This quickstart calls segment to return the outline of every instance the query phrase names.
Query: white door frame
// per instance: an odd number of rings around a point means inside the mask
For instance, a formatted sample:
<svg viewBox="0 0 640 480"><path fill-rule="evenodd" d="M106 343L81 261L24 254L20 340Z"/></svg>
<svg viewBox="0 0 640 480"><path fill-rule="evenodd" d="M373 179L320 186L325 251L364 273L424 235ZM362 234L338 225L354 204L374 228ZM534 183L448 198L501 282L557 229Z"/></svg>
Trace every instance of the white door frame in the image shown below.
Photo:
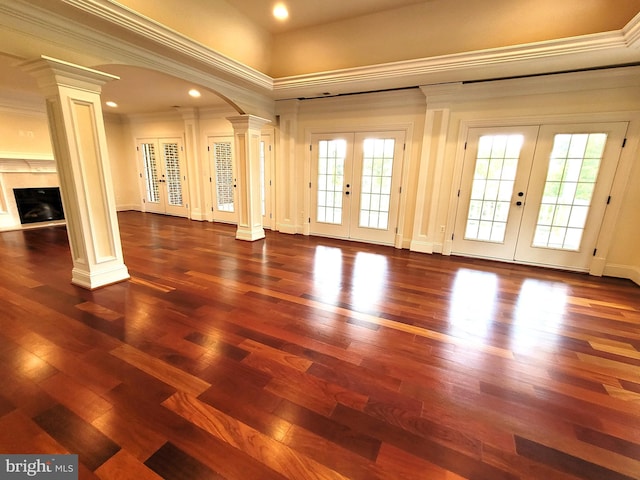
<svg viewBox="0 0 640 480"><path fill-rule="evenodd" d="M187 177L187 168L184 149L184 143L182 135L177 134L175 135L167 135L159 137L140 137L135 139L139 187L142 199L141 207L141 211L169 215L185 217L189 218L188 197L189 189ZM176 143L178 148L178 160L180 171L180 183L182 194L182 205L178 206L170 205L168 195L168 188L165 175L166 173L162 145L168 143ZM156 172L164 177L159 179L158 191L160 202L153 206L147 201L146 174L143 154L138 147L142 144L153 144L155 148L156 162Z"/></svg>
<svg viewBox="0 0 640 480"><path fill-rule="evenodd" d="M232 172L235 186L237 179L235 156L235 144L233 134L229 135L211 135L207 136L207 161L210 174L209 179L209 194L211 198L211 209L207 216L210 221L226 223L237 224L237 188L233 188L234 212L229 212L218 210L217 205L217 197L216 188L217 184L216 177L216 170L214 154L212 147L214 143L229 143L231 150Z"/></svg>
<svg viewBox="0 0 640 480"><path fill-rule="evenodd" d="M320 127L310 127L305 129L305 135L304 150L305 158L303 170L303 177L307 182L311 181L311 171L312 153L309 147L312 143L312 136L320 134L346 134L351 133L400 131L404 132L405 146L401 171L401 191L398 208L398 222L395 238L394 247L399 249L407 247L404 243L404 227L407 205L407 194L409 183L409 166L412 153L411 148L413 141L413 131L414 125L410 123L400 123L396 124L379 124L364 126L365 125L334 128ZM310 189L304 189L308 192L303 196L302 235L310 235L310 225L308 221L311 214L311 197Z"/></svg>

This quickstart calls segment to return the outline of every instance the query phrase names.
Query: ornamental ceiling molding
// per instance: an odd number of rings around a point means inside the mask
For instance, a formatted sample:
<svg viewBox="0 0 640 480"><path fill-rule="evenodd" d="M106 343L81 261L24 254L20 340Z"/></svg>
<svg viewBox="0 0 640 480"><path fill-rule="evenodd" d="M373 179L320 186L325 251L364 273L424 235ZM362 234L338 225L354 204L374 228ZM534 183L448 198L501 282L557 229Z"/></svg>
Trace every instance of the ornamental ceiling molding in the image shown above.
<svg viewBox="0 0 640 480"><path fill-rule="evenodd" d="M271 99L272 83L271 78L195 43L146 19L149 28L144 29L134 22L123 22L132 34L141 35L157 45L158 39L169 36L172 40L162 43L167 54L163 55L117 38L83 25L76 24L70 27L69 21L57 13L20 1L0 2L0 25L39 41L69 52L75 58L63 60L84 65L124 64L153 70L197 83L214 91L229 102L239 112L249 111L272 112L273 108ZM85 7L98 4L114 7L111 2L78 0ZM181 54L187 61L178 61L168 57L169 52ZM133 13L124 16L112 13L103 20L113 23L109 18L126 18ZM28 53L32 57L39 57L42 51ZM84 11L95 16L93 10ZM196 66L189 64L189 60L195 62ZM141 24L145 24L145 19L140 19ZM153 34L153 27L159 29ZM68 3L75 0L62 0Z"/></svg>
<svg viewBox="0 0 640 480"><path fill-rule="evenodd" d="M79 46L93 45L100 53L118 59L130 59L132 65L143 66L194 81L215 89L230 99L244 98L263 108L269 108L257 97L262 95L275 99L302 98L380 90L449 82L496 79L501 77L535 75L575 70L640 63L640 13L620 30L563 39L367 66L276 78L271 77L214 51L136 12L109 0L61 0L62 2L96 18L143 38L154 45L164 47L166 54L175 53L187 61L180 62L83 26L76 26L72 32L64 18L19 1L11 2L11 6L0 4L0 13L8 13L26 24L37 27L42 38L52 37L61 45L71 37L74 41L75 51L80 52ZM208 70L219 73L219 77L213 79Z"/></svg>
<svg viewBox="0 0 640 480"><path fill-rule="evenodd" d="M271 90L273 86L273 81L271 77L241 63L223 55L157 22L122 5L114 3L108 0L61 0L65 3L79 10L143 37L148 40L198 61L233 77L238 77L260 88Z"/></svg>
<svg viewBox="0 0 640 480"><path fill-rule="evenodd" d="M557 64L564 59L579 56L591 58L593 62L591 68L612 66L609 62L613 59L617 59L619 63L640 63L640 12L621 30L555 40L418 59L331 71L278 78L274 80L274 91L277 97L287 97L286 92L298 93L310 90L317 92L326 91L334 94L344 86L356 83L375 84L405 78L405 84L397 87L435 83L455 82L469 79L456 77L456 73L487 71L492 68L499 72L501 66L522 65L522 71L529 74L556 73L552 71L536 71L535 66ZM471 80L481 80L484 78L480 77ZM429 78L437 79L430 83Z"/></svg>

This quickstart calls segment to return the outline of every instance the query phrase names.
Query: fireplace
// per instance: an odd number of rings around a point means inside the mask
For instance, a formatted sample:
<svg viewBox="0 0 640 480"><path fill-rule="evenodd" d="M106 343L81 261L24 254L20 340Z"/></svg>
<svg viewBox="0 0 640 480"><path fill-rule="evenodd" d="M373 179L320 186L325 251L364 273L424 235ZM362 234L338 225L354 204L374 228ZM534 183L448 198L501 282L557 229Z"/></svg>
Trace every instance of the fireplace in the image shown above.
<svg viewBox="0 0 640 480"><path fill-rule="evenodd" d="M25 224L59 220L64 220L64 215L59 187L43 187L39 188L13 188L21 224Z"/></svg>

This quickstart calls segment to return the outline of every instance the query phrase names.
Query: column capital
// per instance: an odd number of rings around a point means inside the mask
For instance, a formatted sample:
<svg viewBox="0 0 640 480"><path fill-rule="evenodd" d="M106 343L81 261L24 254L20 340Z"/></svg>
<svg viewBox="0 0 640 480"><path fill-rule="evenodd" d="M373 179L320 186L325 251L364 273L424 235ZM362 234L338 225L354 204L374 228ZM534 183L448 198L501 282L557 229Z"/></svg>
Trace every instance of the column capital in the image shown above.
<svg viewBox="0 0 640 480"><path fill-rule="evenodd" d="M422 92L425 96L426 100L428 106L435 105L435 108L440 105L447 105L453 101L459 95L463 85L463 84L459 82L457 83L452 83L432 85L425 85L419 87Z"/></svg>
<svg viewBox="0 0 640 480"><path fill-rule="evenodd" d="M64 86L96 93L100 93L103 85L109 81L113 80L117 80L121 77L96 70L81 66L43 55L40 58L22 63L21 68L26 72L36 78L38 85L45 95L56 95L58 92L57 87Z"/></svg>
<svg viewBox="0 0 640 480"><path fill-rule="evenodd" d="M234 130L237 131L254 129L258 130L262 128L265 124L271 123L271 120L249 114L244 114L242 115L233 116L225 118L233 125Z"/></svg>

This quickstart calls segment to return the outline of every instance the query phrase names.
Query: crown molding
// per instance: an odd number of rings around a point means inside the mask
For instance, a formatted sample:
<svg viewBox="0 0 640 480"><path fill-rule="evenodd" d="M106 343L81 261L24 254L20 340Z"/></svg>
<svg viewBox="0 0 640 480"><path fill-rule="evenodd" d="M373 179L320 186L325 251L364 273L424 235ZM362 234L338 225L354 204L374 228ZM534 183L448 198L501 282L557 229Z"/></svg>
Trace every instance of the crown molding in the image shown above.
<svg viewBox="0 0 640 480"><path fill-rule="evenodd" d="M621 30L623 35L626 43L628 47L635 48L640 48L640 12Z"/></svg>
<svg viewBox="0 0 640 480"><path fill-rule="evenodd" d="M10 2L0 2L0 13L8 28L64 49L77 58L67 59L77 64L122 63L155 70L201 84L218 92L240 113L251 113L266 117L273 114L273 100L324 97L327 92L332 95L396 89L428 85L546 74L566 71L634 64L640 63L640 12L620 30L555 40L396 62L277 78L271 77L223 55L112 0L58 0L63 4L105 24L119 28L143 40L139 44L121 39L88 25L71 22L53 8L60 3L41 1L37 7L26 0L14 0Z"/></svg>
<svg viewBox="0 0 640 480"><path fill-rule="evenodd" d="M250 67L221 54L127 7L110 0L62 0L62 2L102 20L125 29L174 51L201 62L210 67L235 77L239 77L260 88L272 90L273 84L272 78Z"/></svg>
<svg viewBox="0 0 640 480"><path fill-rule="evenodd" d="M515 72L503 76L554 73L549 67L562 64L558 61L572 57L587 59L581 69L608 66L616 64L640 62L640 13L621 30L540 42L404 61L278 78L274 80L274 98L300 98L308 94L312 96L322 96L318 92L328 92L332 94L346 93L351 86L359 84L363 86L383 86L393 84L398 88L419 85L486 79L487 72L498 72L497 79L501 71ZM405 83L398 84L399 79Z"/></svg>
<svg viewBox="0 0 640 480"><path fill-rule="evenodd" d="M108 0L59 0L73 7L81 7L82 11L112 25L118 26L137 36L143 36L150 48L163 47L159 52L145 48L144 42L134 43L118 38L98 29L76 22L71 22L59 12L21 0L0 3L0 23L10 25L10 29L34 39L33 45L45 42L57 51L62 50L72 57L64 59L79 65L124 64L150 69L200 84L217 92L240 112L255 111L269 115L273 109L271 95L273 81L270 77L213 51L154 22L138 15ZM15 56L24 58L39 57L43 52L24 50L19 45L18 52L10 52ZM47 6L55 6L54 2L43 3ZM182 59L176 61L176 52Z"/></svg>

